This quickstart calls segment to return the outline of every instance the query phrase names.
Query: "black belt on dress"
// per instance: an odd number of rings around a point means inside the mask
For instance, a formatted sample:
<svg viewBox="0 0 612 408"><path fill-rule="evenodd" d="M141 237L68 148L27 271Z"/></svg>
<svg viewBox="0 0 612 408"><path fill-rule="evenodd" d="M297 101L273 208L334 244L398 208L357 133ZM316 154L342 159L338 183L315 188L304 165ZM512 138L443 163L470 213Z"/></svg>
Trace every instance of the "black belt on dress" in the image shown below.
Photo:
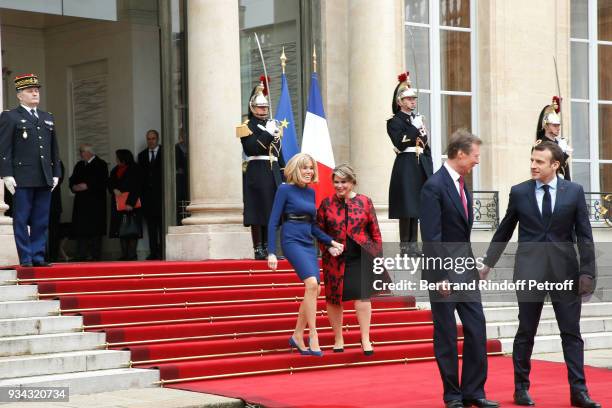
<svg viewBox="0 0 612 408"><path fill-rule="evenodd" d="M295 221L300 222L311 223L312 221L312 216L308 214L302 214L284 213L282 219L283 217L283 221Z"/></svg>

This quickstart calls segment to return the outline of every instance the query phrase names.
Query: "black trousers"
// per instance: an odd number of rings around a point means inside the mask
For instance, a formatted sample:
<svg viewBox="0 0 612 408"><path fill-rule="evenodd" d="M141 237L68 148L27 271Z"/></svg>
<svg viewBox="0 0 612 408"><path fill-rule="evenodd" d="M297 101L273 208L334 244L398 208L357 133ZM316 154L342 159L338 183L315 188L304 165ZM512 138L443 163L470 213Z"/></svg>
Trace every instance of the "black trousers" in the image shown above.
<svg viewBox="0 0 612 408"><path fill-rule="evenodd" d="M87 260L91 258L92 261L99 261L101 257L102 236L93 236L91 237L77 237L77 255L80 260Z"/></svg>
<svg viewBox="0 0 612 408"><path fill-rule="evenodd" d="M550 292L553 307L556 319L560 332L564 358L568 372L568 378L571 394L587 390L584 372L584 344L580 332L581 298L577 296L563 296L558 292ZM530 386L529 376L531 368L531 358L535 337L543 308L545 293L542 293L542 301L520 301L524 296L517 292L519 300L519 326L513 343L513 358L515 385L516 390L528 390ZM528 295L533 297L533 293Z"/></svg>
<svg viewBox="0 0 612 408"><path fill-rule="evenodd" d="M417 242L418 232L418 218L414 218L400 218L399 222L400 242Z"/></svg>
<svg viewBox="0 0 612 408"><path fill-rule="evenodd" d="M467 399L476 399L485 398L484 386L487 378L486 322L481 302L466 302L432 301L431 306L434 325L434 352L443 384L444 393L443 397L444 401ZM463 362L461 376L461 383L459 380L457 336L457 324L454 313L456 309L463 325L464 334L463 355ZM430 293L430 299L438 298Z"/></svg>
<svg viewBox="0 0 612 408"><path fill-rule="evenodd" d="M157 259L162 259L162 217L158 216L145 215L147 225L149 241L150 257Z"/></svg>

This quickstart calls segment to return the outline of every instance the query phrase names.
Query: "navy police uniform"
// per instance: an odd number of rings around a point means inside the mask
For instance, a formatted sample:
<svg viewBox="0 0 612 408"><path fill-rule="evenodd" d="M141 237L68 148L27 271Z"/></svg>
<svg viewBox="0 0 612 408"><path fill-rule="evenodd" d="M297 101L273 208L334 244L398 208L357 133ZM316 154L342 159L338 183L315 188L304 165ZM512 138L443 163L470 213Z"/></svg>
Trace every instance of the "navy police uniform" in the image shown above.
<svg viewBox="0 0 612 408"><path fill-rule="evenodd" d="M18 254L21 264L44 263L53 177L60 177L59 152L55 131L55 122L52 114L36 108L37 117L22 106L0 114L0 177L14 177L17 185L13 200L13 225ZM38 81L36 77L36 85L29 86L38 86Z"/></svg>

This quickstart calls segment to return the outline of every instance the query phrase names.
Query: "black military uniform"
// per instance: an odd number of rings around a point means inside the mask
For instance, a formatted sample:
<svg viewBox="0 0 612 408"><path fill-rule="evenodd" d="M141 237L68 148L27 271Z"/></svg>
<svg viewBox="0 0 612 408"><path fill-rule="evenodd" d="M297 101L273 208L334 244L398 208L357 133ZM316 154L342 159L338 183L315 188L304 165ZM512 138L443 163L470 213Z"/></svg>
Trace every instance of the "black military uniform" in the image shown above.
<svg viewBox="0 0 612 408"><path fill-rule="evenodd" d="M397 155L395 159L390 180L389 195L389 219L400 219L400 239L403 250L416 251L421 188L427 179L433 172L433 163L427 135L423 126L418 128L413 125L413 120L416 124L417 115L413 112L409 114L400 110L398 100L405 97L416 97L416 93L409 85L407 75L400 75L400 82L394 92L392 108L395 115L387 121L387 132L393 144Z"/></svg>
<svg viewBox="0 0 612 408"><path fill-rule="evenodd" d="M536 144L545 141L550 141L560 145L563 151L564 162L561 165L558 172L566 180L571 181L569 161L570 155L566 152L567 148L567 143L559 143L565 141L558 138L551 139L545 135L544 123L552 118L560 123L560 117L557 115L561 110L559 98L555 96L552 100L552 104L544 107L539 115L536 133Z"/></svg>
<svg viewBox="0 0 612 408"><path fill-rule="evenodd" d="M102 236L106 234L106 192L108 177L108 164L102 159L94 155L90 162L82 160L77 163L69 180L69 185L71 189L76 185L83 183L87 184L87 190L74 192L75 196L72 215L72 235L77 241L78 260L88 260L99 261L101 256L101 246Z"/></svg>
<svg viewBox="0 0 612 408"><path fill-rule="evenodd" d="M46 266L45 255L51 196L51 191L61 175L59 163L59 150L55 132L55 122L52 114L36 108L28 110L23 105L0 114L0 177L14 177L16 186L13 202L13 226L20 263L24 266ZM37 75L29 74L15 78L16 88L18 92L31 88L40 88Z"/></svg>
<svg viewBox="0 0 612 408"><path fill-rule="evenodd" d="M285 166L282 160L280 135L274 135L260 127L270 126L269 121L257 118L252 111L255 106L270 106L264 94L263 80L253 90L249 104L249 119L237 128L237 134L240 138L247 161L243 176L243 193L244 215L243 222L245 226L250 226L255 254L255 259L267 259L266 251L268 239L267 226L277 188L282 182L280 168Z"/></svg>

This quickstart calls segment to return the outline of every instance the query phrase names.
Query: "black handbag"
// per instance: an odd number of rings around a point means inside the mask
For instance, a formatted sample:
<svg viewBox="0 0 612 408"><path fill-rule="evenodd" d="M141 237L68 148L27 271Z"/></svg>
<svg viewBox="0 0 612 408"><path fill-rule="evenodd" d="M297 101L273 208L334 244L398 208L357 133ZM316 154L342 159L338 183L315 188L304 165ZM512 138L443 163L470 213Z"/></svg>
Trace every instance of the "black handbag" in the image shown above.
<svg viewBox="0 0 612 408"><path fill-rule="evenodd" d="M139 238L142 233L142 226L136 214L132 212L128 212L122 215L121 222L119 228L119 232L118 234L120 238Z"/></svg>

